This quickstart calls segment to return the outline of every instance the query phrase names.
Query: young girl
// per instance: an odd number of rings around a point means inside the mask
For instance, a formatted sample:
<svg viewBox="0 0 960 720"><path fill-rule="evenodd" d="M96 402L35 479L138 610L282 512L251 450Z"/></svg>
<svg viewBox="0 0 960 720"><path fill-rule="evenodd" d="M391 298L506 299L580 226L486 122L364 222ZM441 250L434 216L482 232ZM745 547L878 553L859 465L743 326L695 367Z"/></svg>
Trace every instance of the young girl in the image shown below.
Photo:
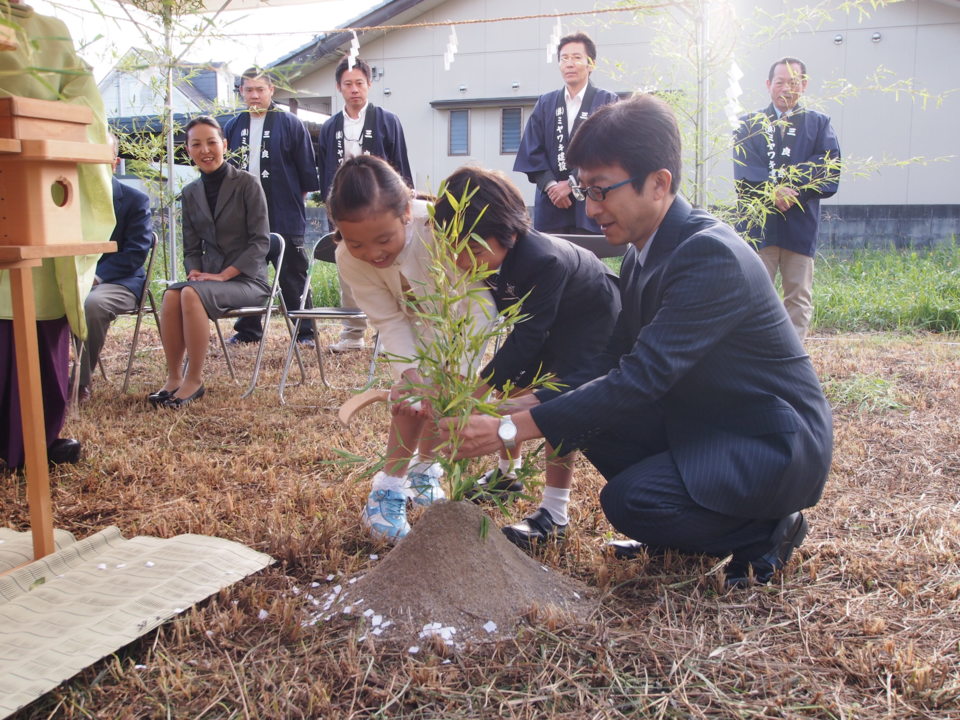
<svg viewBox="0 0 960 720"><path fill-rule="evenodd" d="M414 200L413 192L389 164L376 156L360 155L344 162L335 176L326 205L340 236L335 258L343 281L349 285L359 306L379 332L381 343L390 360L394 381L389 397L392 419L388 437L384 470L375 474L370 495L361 518L373 535L396 542L410 531L405 508L408 498L419 505L428 505L446 497L440 485L441 466L434 462L436 441L428 403L411 402L411 397L423 383L415 358L419 341L429 342L432 330L422 324L408 301L428 297L434 290L430 272L433 238L425 202ZM463 304L463 312L473 317L476 328L492 320L495 314L489 294L485 292L486 304L480 295ZM471 368L463 367L463 374L471 373Z"/></svg>
<svg viewBox="0 0 960 720"><path fill-rule="evenodd" d="M161 317L161 338L167 364L167 379L162 388L148 396L148 401L155 406L179 409L203 396L205 390L202 375L209 339L209 320L221 316L225 309L264 304L269 291L266 275L266 257L269 247L269 229L265 195L257 179L225 162L226 141L219 123L210 116L197 116L186 125L186 144L189 155L201 172L201 177L185 187L182 194L184 263L188 281L171 285L164 294ZM186 376L182 372L185 352L189 360Z"/></svg>
<svg viewBox="0 0 960 720"><path fill-rule="evenodd" d="M496 272L489 281L499 311L522 300L521 311L525 319L516 324L491 362L480 373L490 387L501 391L508 380L519 389L527 386L537 374L552 373L561 384L566 375L588 364L606 345L621 309L617 275L589 252L566 241L532 230L522 194L504 174L475 167L462 167L445 181L446 193L436 202L435 221L442 227L451 221L455 211L448 198L458 202L466 194L473 193L464 215L464 224L485 242L470 241L456 263L465 271L476 265ZM504 535L523 548L565 535L569 522L567 513L575 452L559 458L548 444L544 493L539 509L520 523L503 528ZM477 485L478 497L522 491L514 470L520 459L518 446L508 458L503 452L498 469L487 473Z"/></svg>

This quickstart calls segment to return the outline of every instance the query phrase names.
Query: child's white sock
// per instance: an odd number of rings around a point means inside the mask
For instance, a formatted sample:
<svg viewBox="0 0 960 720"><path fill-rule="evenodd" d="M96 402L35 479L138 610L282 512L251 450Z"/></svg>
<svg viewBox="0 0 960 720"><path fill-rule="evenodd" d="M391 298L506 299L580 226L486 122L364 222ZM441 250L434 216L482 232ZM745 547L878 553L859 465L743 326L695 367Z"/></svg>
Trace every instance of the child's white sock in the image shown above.
<svg viewBox="0 0 960 720"><path fill-rule="evenodd" d="M442 465L430 459L422 460L415 458L416 462L412 459L408 467L407 475L414 473L426 475L435 479L442 477L443 473Z"/></svg>
<svg viewBox="0 0 960 720"><path fill-rule="evenodd" d="M569 519L567 511L571 492L569 488L557 488L549 486L545 486L541 502L540 507L547 510L555 523L563 525L568 523Z"/></svg>
<svg viewBox="0 0 960 720"><path fill-rule="evenodd" d="M405 477L401 477L391 476L382 471L375 474L372 480L371 492L379 490L393 490L399 492L403 492L406 482Z"/></svg>

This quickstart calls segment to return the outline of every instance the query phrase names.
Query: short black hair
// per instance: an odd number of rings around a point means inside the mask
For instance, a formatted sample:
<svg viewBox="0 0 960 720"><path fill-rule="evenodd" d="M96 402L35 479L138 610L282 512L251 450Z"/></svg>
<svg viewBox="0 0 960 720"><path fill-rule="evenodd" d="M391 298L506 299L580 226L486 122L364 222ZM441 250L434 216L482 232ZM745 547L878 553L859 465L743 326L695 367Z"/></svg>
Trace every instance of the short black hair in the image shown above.
<svg viewBox="0 0 960 720"><path fill-rule="evenodd" d="M372 75L371 66L359 57L358 57L354 59L354 65L352 69L357 69L361 70L366 78L368 84L372 83ZM337 65L335 71L335 78L337 86L339 86L344 73L348 71L349 60L348 56L344 56Z"/></svg>
<svg viewBox="0 0 960 720"><path fill-rule="evenodd" d="M390 211L400 217L406 212L413 198L413 192L390 164L377 156L364 154L346 160L336 172L326 203L329 214L335 223L345 220L356 221L366 218L371 213Z"/></svg>
<svg viewBox="0 0 960 720"><path fill-rule="evenodd" d="M562 37L558 43L557 52L558 62L559 60L561 51L564 46L571 43L583 43L588 56L591 60L595 61L597 57L597 49L593 40L585 32L578 32L573 34Z"/></svg>
<svg viewBox="0 0 960 720"><path fill-rule="evenodd" d="M247 79L254 80L261 78L267 82L271 86L275 85L273 74L270 71L258 66L253 66L246 69L241 75L238 88L242 89L243 85L243 81Z"/></svg>
<svg viewBox="0 0 960 720"><path fill-rule="evenodd" d="M197 125L206 125L215 128L218 132L222 140L226 140L224 132L220 124L214 117L207 115L200 115L192 118L186 125L184 129L184 135L185 139L188 138L190 130Z"/></svg>
<svg viewBox="0 0 960 720"><path fill-rule="evenodd" d="M680 134L675 114L666 102L652 94L638 94L629 99L601 107L580 126L567 150L568 165L579 168L592 168L608 165L620 165L629 175L638 178L631 184L640 193L648 176L659 169L667 169L672 175L671 192L676 193L679 187L682 163Z"/></svg>
<svg viewBox="0 0 960 720"><path fill-rule="evenodd" d="M493 237L504 247L509 248L514 245L516 236L523 234L530 229L530 221L525 202L522 195L516 186L504 173L473 166L464 166L458 169L445 180L443 186L444 191L435 203L434 220L441 227L450 223L456 212L449 197L458 202L466 195L472 195L464 213L465 227L483 239Z"/></svg>
<svg viewBox="0 0 960 720"><path fill-rule="evenodd" d="M807 76L807 71L805 63L799 59L792 57L783 57L772 64L768 73L768 82L772 81L776 67L781 64L790 65L799 65L801 72L801 76L802 78Z"/></svg>

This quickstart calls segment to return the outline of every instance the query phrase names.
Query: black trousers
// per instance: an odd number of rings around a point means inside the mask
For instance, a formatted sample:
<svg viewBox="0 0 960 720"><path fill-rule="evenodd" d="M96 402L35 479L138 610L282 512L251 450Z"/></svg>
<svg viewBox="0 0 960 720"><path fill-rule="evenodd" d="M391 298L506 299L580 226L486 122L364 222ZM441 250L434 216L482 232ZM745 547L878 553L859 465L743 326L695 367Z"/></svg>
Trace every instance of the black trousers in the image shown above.
<svg viewBox="0 0 960 720"><path fill-rule="evenodd" d="M730 516L710 510L697 504L687 491L667 441L660 411L656 408L647 408L637 416L644 419L623 434L605 434L591 439L581 450L608 482L600 494L601 507L612 526L620 533L654 547L721 556L737 550L750 558L766 550L777 520L756 520Z"/></svg>
<svg viewBox="0 0 960 720"><path fill-rule="evenodd" d="M280 291L288 309L299 309L301 293L307 278L308 262L304 247L304 236L286 236L282 268L280 275ZM239 318L233 327L242 342L259 342L262 335L262 319L258 316ZM301 321L297 340L311 339L314 335L314 321ZM270 250L266 260L276 267L276 262L279 257L279 243L275 243L271 237ZM312 308L312 298L308 293L306 308Z"/></svg>

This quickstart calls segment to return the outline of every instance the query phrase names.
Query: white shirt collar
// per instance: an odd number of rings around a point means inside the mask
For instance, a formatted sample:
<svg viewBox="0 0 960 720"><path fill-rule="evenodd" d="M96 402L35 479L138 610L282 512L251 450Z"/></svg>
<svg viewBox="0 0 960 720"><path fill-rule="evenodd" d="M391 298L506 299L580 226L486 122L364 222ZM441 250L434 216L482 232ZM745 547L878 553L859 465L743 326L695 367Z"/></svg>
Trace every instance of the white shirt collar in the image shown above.
<svg viewBox="0 0 960 720"><path fill-rule="evenodd" d="M638 254L638 262L642 268L645 265L652 245L657 234L658 228L648 240Z"/></svg>
<svg viewBox="0 0 960 720"><path fill-rule="evenodd" d="M565 85L565 99L568 103L574 100L578 100L578 103L582 102L583 97L587 86L590 83L586 83L579 92L571 96L569 92L569 88Z"/></svg>
<svg viewBox="0 0 960 720"><path fill-rule="evenodd" d="M365 118L365 114L367 110L369 103L365 103L358 114L357 119L354 119L349 116L345 109L343 110L344 122L347 123L354 123L363 124Z"/></svg>

